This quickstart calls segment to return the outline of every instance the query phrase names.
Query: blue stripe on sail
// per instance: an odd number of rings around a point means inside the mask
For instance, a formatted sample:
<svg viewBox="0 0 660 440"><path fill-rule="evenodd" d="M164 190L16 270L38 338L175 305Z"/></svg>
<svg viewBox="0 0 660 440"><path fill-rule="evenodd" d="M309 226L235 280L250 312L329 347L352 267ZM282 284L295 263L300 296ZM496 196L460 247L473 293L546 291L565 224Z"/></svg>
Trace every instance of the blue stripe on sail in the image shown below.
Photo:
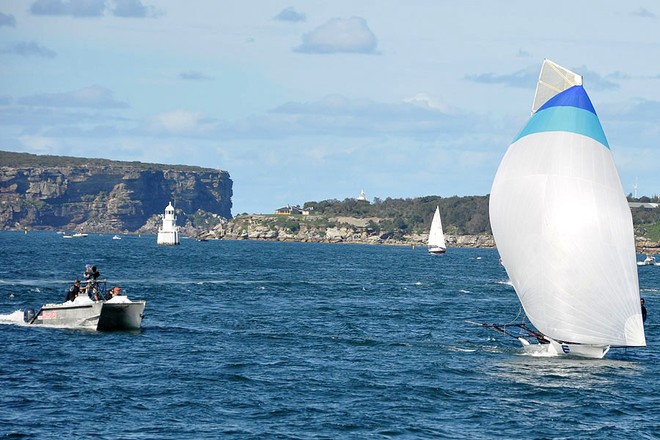
<svg viewBox="0 0 660 440"><path fill-rule="evenodd" d="M527 124L513 142L515 142L525 136L536 133L557 131L570 132L583 135L591 138L599 142L609 149L609 145L599 120L595 113L589 110L570 106L551 106L544 109L545 105L532 116Z"/></svg>
<svg viewBox="0 0 660 440"><path fill-rule="evenodd" d="M537 110L537 112L552 107L563 107L567 106L579 108L589 111L595 115L596 113L594 108L584 88L580 85L576 85L564 91L559 93L553 97Z"/></svg>

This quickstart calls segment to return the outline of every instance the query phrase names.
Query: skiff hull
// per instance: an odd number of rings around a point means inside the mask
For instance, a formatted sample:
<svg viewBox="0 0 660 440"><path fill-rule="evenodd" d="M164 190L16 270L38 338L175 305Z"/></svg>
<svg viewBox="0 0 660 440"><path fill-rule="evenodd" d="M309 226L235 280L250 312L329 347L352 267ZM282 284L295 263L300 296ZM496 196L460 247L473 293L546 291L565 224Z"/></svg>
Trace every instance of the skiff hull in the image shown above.
<svg viewBox="0 0 660 440"><path fill-rule="evenodd" d="M607 354L610 349L610 345L599 345L577 344L561 343L545 337L549 342L545 344L532 344L524 338L518 338L523 346L525 353L535 356L571 356L595 359L601 359Z"/></svg>

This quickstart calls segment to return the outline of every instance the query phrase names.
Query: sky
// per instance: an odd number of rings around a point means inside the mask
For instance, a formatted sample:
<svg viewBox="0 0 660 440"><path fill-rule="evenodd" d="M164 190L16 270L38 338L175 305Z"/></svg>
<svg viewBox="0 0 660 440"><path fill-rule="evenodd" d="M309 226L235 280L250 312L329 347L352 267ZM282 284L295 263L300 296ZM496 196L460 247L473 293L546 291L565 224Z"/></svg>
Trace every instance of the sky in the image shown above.
<svg viewBox="0 0 660 440"><path fill-rule="evenodd" d="M580 74L607 135L625 193L651 196L660 194L660 5L656 0L555 2L469 0L465 1L423 0L303 0L179 1L169 0L0 0L0 150L208 167L229 171L233 182L232 213L270 213L281 207L319 200L354 198L364 189L368 199L488 195L498 165L507 148L529 118L541 62L546 57Z"/></svg>

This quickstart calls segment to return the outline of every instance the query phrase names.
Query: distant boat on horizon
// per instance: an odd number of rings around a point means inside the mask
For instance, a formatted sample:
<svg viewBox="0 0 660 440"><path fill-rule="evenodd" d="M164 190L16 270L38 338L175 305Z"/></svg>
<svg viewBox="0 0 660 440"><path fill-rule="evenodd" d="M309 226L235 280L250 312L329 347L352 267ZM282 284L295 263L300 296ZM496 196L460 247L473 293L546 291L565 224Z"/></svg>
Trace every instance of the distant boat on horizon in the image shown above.
<svg viewBox="0 0 660 440"><path fill-rule="evenodd" d="M654 256L650 254L646 254L645 260L636 263L640 266L655 266L660 265L660 263L656 262L655 256Z"/></svg>
<svg viewBox="0 0 660 440"><path fill-rule="evenodd" d="M444 254L446 250L446 244L438 205L436 209L433 217L429 234L428 243L428 252L432 254Z"/></svg>
<svg viewBox="0 0 660 440"><path fill-rule="evenodd" d="M83 230L81 228L80 232L75 233L71 235L65 235L62 237L68 239L73 238L84 238L88 237L88 234L81 231Z"/></svg>

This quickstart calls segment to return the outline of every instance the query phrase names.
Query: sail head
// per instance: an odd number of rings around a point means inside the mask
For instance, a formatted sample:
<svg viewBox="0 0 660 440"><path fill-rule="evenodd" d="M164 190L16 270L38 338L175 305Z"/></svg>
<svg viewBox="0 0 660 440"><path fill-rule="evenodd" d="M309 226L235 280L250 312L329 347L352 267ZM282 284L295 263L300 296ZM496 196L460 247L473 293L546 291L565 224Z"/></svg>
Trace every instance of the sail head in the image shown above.
<svg viewBox="0 0 660 440"><path fill-rule="evenodd" d="M532 115L550 99L556 95L576 85L582 85L582 76L563 67L545 58L543 63L537 84L535 95L532 108Z"/></svg>

